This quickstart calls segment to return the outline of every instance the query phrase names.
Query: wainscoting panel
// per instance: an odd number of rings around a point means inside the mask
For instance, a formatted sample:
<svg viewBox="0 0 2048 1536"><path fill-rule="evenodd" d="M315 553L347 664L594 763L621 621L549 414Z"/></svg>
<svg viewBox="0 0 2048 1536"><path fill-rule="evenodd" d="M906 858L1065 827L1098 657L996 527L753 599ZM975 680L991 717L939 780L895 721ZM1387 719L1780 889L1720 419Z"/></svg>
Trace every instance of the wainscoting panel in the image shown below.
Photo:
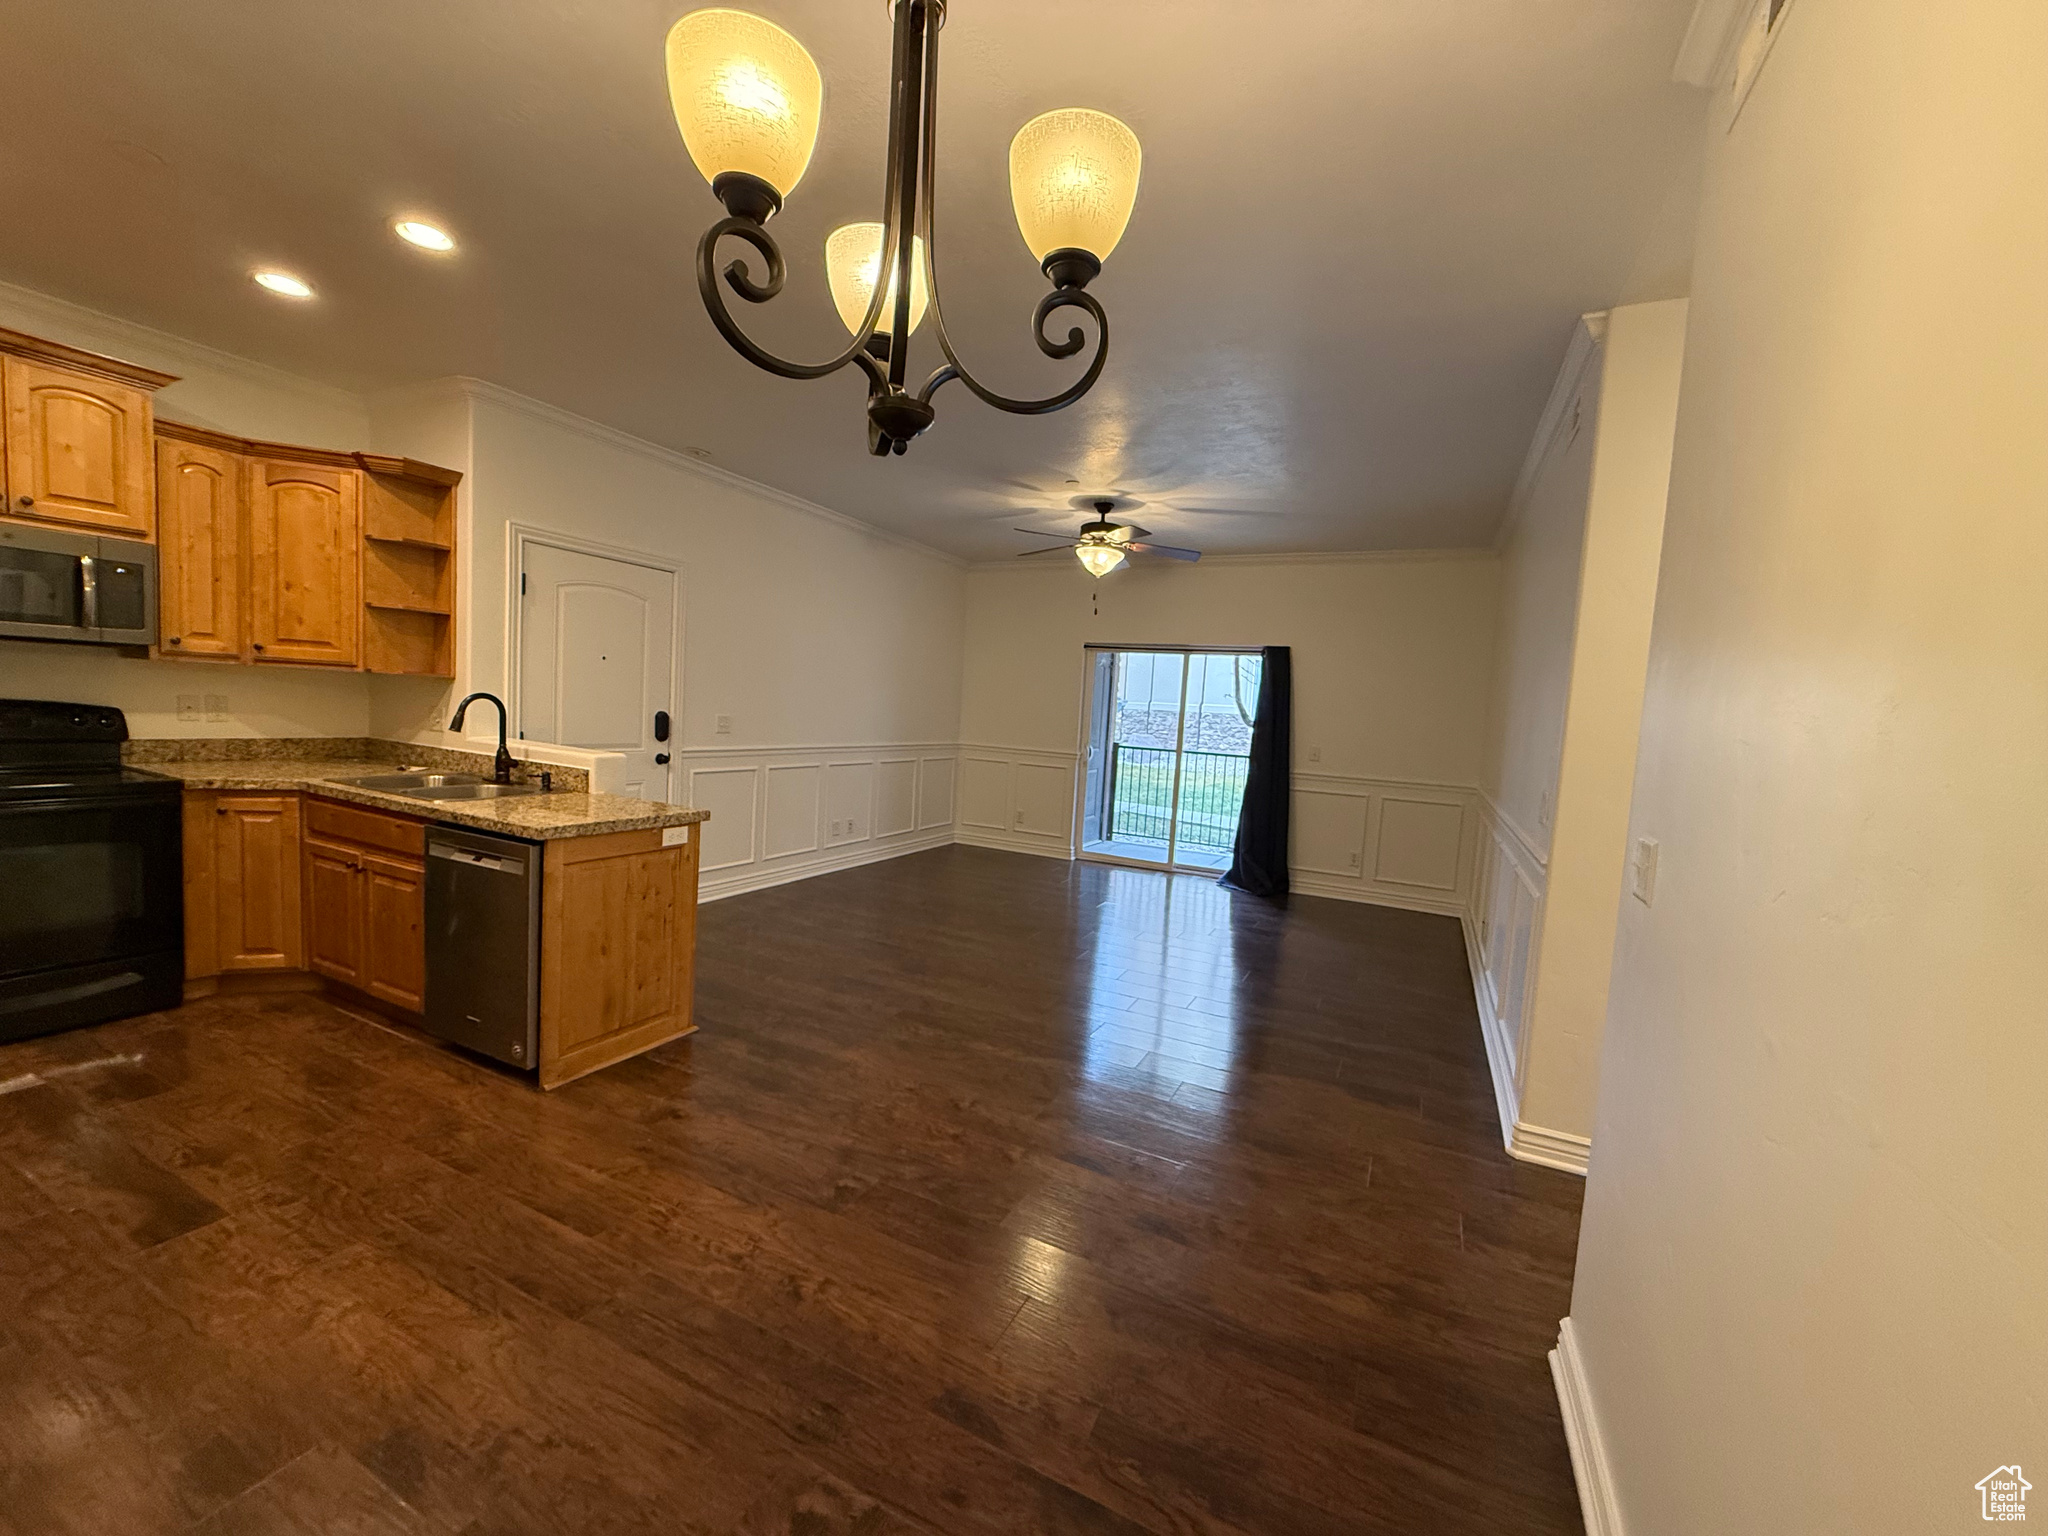
<svg viewBox="0 0 2048 1536"><path fill-rule="evenodd" d="M1308 788L1297 786L1292 805L1291 874L1323 876L1353 882L1359 880L1372 801L1368 791L1328 787Z"/></svg>
<svg viewBox="0 0 2048 1536"><path fill-rule="evenodd" d="M1469 904L1479 821L1476 792L1463 787L1379 780L1334 774L1295 774L1290 883L1302 893L1463 916Z"/></svg>
<svg viewBox="0 0 2048 1536"><path fill-rule="evenodd" d="M1071 752L1049 752L981 744L964 744L961 750L962 775L961 812L955 836L959 842L1063 858L1074 857L1074 788L1076 755Z"/></svg>
<svg viewBox="0 0 2048 1536"><path fill-rule="evenodd" d="M873 821L876 765L872 761L830 762L825 771L826 845L833 847L868 839Z"/></svg>
<svg viewBox="0 0 2048 1536"><path fill-rule="evenodd" d="M820 839L820 786L823 769L815 764L770 766L766 774L766 820L763 844L767 858L774 859L817 850Z"/></svg>
<svg viewBox="0 0 2048 1536"><path fill-rule="evenodd" d="M915 829L917 822L917 758L889 758L880 760L876 767L876 789L874 811L874 828L876 836L887 837L909 833Z"/></svg>
<svg viewBox="0 0 2048 1536"><path fill-rule="evenodd" d="M1547 883L1547 860L1530 838L1482 795L1479 820L1483 821L1474 898L1463 919L1478 1011L1506 1147L1519 1159L1582 1174L1586 1171L1591 1144L1583 1137L1530 1124L1520 1118L1527 1034L1534 1001L1531 989L1534 961L1540 945Z"/></svg>
<svg viewBox="0 0 2048 1536"><path fill-rule="evenodd" d="M708 900L952 843L954 751L951 743L894 743L885 745L685 748L680 755L690 803L713 813L704 828L701 898ZM936 813L937 825L912 825Z"/></svg>
<svg viewBox="0 0 2048 1536"><path fill-rule="evenodd" d="M690 768L685 775L689 805L711 812L711 819L703 825L700 876L709 877L722 870L750 866L756 859L756 827L759 771L752 766Z"/></svg>
<svg viewBox="0 0 2048 1536"><path fill-rule="evenodd" d="M920 759L918 775L918 827L919 831L950 830L955 820L954 793L956 774L956 760L950 756L938 757L928 756Z"/></svg>
<svg viewBox="0 0 2048 1536"><path fill-rule="evenodd" d="M1014 771L1012 761L969 751L962 755L962 784L960 822L963 826L998 832L1007 831L1012 821L1010 809Z"/></svg>

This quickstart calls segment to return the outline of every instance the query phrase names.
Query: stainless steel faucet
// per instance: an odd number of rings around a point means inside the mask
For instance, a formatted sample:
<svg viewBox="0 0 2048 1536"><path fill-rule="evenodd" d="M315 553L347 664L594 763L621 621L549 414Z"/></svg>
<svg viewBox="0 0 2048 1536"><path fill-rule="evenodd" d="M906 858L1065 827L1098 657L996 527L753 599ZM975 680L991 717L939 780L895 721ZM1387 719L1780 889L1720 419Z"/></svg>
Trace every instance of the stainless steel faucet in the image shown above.
<svg viewBox="0 0 2048 1536"><path fill-rule="evenodd" d="M493 781L502 785L510 782L514 760L507 747L508 714L504 702L495 695L487 692L474 692L460 701L448 729L453 732L462 729L467 709L472 702L483 700L495 705L499 714L499 738L494 760Z"/></svg>

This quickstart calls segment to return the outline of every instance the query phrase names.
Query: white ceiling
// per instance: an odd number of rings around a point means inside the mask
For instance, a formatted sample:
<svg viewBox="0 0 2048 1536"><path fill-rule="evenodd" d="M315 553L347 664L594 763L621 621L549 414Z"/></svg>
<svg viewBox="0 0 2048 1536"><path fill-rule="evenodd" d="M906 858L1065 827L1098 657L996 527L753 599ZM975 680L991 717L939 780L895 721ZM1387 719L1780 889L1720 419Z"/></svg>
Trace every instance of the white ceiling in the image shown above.
<svg viewBox="0 0 2048 1536"><path fill-rule="evenodd" d="M1216 551L1465 547L1490 541L1577 313L1684 291L1704 97L1668 78L1693 0L954 0L942 44L938 274L956 344L983 379L1014 394L1048 392L1072 375L1030 345L1029 314L1044 285L1015 228L1006 187L1007 141L1024 119L1058 105L1094 105L1128 120L1145 145L1144 179L1129 233L1093 289L1111 313L1112 359L1091 397L1051 418L1005 417L949 385L935 427L898 460L867 456L860 374L799 385L756 372L716 337L694 289L694 244L719 211L677 137L666 101L661 40L691 0L178 0L8 0L8 128L0 144L0 277L359 391L453 373L476 375L674 448L705 447L721 466L973 559L1030 548L1011 523L1072 524L1075 492L1118 489L1146 501L1137 518L1164 540ZM774 227L792 264L787 293L745 319L771 346L812 359L844 345L822 274L822 238L842 221L878 217L889 26L882 0L745 0L804 41L827 80L823 131L812 167ZM443 221L463 243L456 258L434 259L397 243L387 222L412 211ZM302 273L320 292L311 305L267 297L245 275L264 262ZM921 333L912 369L928 369L936 347Z"/></svg>

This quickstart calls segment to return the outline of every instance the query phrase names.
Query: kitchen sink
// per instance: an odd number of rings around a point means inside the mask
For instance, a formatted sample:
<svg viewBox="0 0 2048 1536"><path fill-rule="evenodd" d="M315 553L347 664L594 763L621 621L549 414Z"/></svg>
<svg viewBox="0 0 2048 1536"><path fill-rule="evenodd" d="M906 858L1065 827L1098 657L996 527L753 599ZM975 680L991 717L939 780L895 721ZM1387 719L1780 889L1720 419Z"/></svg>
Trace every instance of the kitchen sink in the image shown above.
<svg viewBox="0 0 2048 1536"><path fill-rule="evenodd" d="M535 785L471 782L396 791L408 798L435 801L476 800L539 794L543 792Z"/></svg>
<svg viewBox="0 0 2048 1536"><path fill-rule="evenodd" d="M328 781L339 785L375 791L403 793L420 789L479 786L483 782L478 775L457 773L393 772L350 778L339 778Z"/></svg>

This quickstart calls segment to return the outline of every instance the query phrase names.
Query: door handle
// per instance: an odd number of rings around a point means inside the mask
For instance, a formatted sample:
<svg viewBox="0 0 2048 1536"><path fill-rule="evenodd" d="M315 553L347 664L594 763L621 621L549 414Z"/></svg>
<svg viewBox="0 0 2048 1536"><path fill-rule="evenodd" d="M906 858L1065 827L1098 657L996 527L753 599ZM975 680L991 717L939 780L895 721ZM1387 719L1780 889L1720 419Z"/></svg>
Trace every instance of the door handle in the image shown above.
<svg viewBox="0 0 2048 1536"><path fill-rule="evenodd" d="M664 752L655 754L654 761L657 765L667 765L671 759L669 753Z"/></svg>
<svg viewBox="0 0 2048 1536"><path fill-rule="evenodd" d="M97 562L94 556L80 556L78 563L81 585L81 627L95 630L99 628Z"/></svg>
<svg viewBox="0 0 2048 1536"><path fill-rule="evenodd" d="M654 715L653 726L654 739L658 742L667 742L670 738L670 716L667 710L657 710Z"/></svg>

